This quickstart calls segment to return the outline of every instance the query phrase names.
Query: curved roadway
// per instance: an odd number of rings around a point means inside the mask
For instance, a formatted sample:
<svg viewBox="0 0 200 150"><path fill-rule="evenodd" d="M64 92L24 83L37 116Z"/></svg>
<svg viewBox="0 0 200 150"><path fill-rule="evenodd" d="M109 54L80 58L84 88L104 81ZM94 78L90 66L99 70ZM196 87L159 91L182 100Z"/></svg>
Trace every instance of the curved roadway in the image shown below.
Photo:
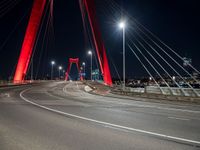
<svg viewBox="0 0 200 150"><path fill-rule="evenodd" d="M84 91L84 85L80 82L47 82L31 86L9 87L0 89L0 150L88 150L167 150L171 149L176 150L195 150L200 149L200 107L195 105L173 103L167 104L129 100L125 98L109 97L90 94Z"/></svg>

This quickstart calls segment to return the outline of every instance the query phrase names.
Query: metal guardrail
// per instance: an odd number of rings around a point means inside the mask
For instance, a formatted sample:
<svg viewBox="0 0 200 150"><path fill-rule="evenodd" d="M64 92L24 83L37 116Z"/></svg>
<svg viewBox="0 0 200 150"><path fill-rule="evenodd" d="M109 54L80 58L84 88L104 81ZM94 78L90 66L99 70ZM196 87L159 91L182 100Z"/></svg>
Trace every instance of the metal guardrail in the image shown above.
<svg viewBox="0 0 200 150"><path fill-rule="evenodd" d="M171 87L172 88L164 87L148 86L147 86L143 88L138 88L126 87L124 92L142 93L151 94L169 95L174 96L178 96L195 97L200 97L200 89L183 88L179 89L181 88ZM122 87L119 85L118 85L114 87L114 90L118 90L118 91L122 90ZM184 94L183 92L184 90Z"/></svg>
<svg viewBox="0 0 200 150"><path fill-rule="evenodd" d="M24 80L26 81L15 83L6 81L2 82L0 82L0 88L4 87L13 86L17 86L31 84L39 83L51 81L49 80ZM55 79L54 81L56 81Z"/></svg>

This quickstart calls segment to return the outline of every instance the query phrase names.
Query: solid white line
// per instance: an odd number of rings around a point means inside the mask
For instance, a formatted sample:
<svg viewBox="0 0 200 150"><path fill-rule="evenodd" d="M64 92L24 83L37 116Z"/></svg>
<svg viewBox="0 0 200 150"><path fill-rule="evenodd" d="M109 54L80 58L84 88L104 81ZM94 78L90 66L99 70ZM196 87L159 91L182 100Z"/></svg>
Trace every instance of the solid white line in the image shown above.
<svg viewBox="0 0 200 150"><path fill-rule="evenodd" d="M193 113L200 114L200 111L196 110L192 110L184 109L177 108L163 107L159 106L147 105L139 104L129 103L117 101L109 100L105 100L101 99L101 101L112 103L117 104L126 105L138 107L143 108L153 108L162 110L175 111L185 112L189 113ZM67 93L66 91L67 85L63 88L63 90L66 94ZM74 82L77 84L78 89L79 88L78 84L77 83L78 82ZM101 98L104 96L97 95Z"/></svg>
<svg viewBox="0 0 200 150"><path fill-rule="evenodd" d="M65 99L51 94L47 91L44 93L48 95L48 96L56 98L60 100L65 100Z"/></svg>
<svg viewBox="0 0 200 150"><path fill-rule="evenodd" d="M70 94L68 93L67 93L66 88L71 84L68 84L63 87L63 92L66 94Z"/></svg>
<svg viewBox="0 0 200 150"><path fill-rule="evenodd" d="M76 83L78 90L79 88L77 81L74 83Z"/></svg>
<svg viewBox="0 0 200 150"><path fill-rule="evenodd" d="M179 111L183 112L196 113L200 113L200 111L190 110L185 109L173 108L169 108L159 107L155 107L158 109L166 110Z"/></svg>
<svg viewBox="0 0 200 150"><path fill-rule="evenodd" d="M60 114L76 118L84 120L91 122L97 123L99 124L106 125L118 128L137 132L151 135L160 137L168 139L175 140L182 142L185 142L193 144L200 144L200 141L197 141L183 138L172 136L167 135L153 132L149 131L147 131L139 129L128 127L115 124L110 123L97 120L84 117L68 113L64 112L54 109L38 104L29 100L23 96L23 92L24 93L28 90L30 89L27 89L21 92L20 93L20 97L25 101L29 103L44 109Z"/></svg>
<svg viewBox="0 0 200 150"><path fill-rule="evenodd" d="M185 118L173 117L167 117L170 119L174 119L178 120L189 121L190 119Z"/></svg>

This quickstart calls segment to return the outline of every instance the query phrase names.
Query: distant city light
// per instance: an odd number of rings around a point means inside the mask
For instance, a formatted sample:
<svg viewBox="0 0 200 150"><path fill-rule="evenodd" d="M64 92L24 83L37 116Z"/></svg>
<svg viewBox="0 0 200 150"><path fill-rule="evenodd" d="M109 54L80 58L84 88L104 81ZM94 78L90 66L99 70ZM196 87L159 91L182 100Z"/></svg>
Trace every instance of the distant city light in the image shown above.
<svg viewBox="0 0 200 150"><path fill-rule="evenodd" d="M51 64L54 65L55 63L55 61L51 61Z"/></svg>
<svg viewBox="0 0 200 150"><path fill-rule="evenodd" d="M92 55L92 51L88 51L88 54L91 55Z"/></svg>
<svg viewBox="0 0 200 150"><path fill-rule="evenodd" d="M62 66L59 66L59 70L62 70Z"/></svg>
<svg viewBox="0 0 200 150"><path fill-rule="evenodd" d="M172 79L175 80L176 78L177 77L173 76Z"/></svg>

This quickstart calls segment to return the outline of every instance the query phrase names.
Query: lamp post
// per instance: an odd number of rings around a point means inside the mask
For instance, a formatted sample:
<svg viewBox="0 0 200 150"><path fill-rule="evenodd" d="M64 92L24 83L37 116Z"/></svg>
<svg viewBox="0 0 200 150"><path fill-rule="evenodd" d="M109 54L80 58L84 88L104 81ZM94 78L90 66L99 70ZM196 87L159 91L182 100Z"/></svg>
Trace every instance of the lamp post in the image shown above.
<svg viewBox="0 0 200 150"><path fill-rule="evenodd" d="M88 51L88 53L91 57L91 82L92 80L92 51Z"/></svg>
<svg viewBox="0 0 200 150"><path fill-rule="evenodd" d="M63 77L64 79L65 71L65 70L63 70Z"/></svg>
<svg viewBox="0 0 200 150"><path fill-rule="evenodd" d="M123 30L123 87L122 87L124 91L125 89L125 70L126 72L125 68L126 66L125 62L126 64L125 57L125 29L126 25L125 21L121 21L119 24L119 28Z"/></svg>
<svg viewBox="0 0 200 150"><path fill-rule="evenodd" d="M85 81L85 65L86 65L84 61L82 64L83 68L84 78Z"/></svg>
<svg viewBox="0 0 200 150"><path fill-rule="evenodd" d="M51 61L51 80L53 80L53 68L55 64L55 61Z"/></svg>
<svg viewBox="0 0 200 150"><path fill-rule="evenodd" d="M59 66L58 71L59 69L59 80L60 78L60 71L62 70L62 66Z"/></svg>

